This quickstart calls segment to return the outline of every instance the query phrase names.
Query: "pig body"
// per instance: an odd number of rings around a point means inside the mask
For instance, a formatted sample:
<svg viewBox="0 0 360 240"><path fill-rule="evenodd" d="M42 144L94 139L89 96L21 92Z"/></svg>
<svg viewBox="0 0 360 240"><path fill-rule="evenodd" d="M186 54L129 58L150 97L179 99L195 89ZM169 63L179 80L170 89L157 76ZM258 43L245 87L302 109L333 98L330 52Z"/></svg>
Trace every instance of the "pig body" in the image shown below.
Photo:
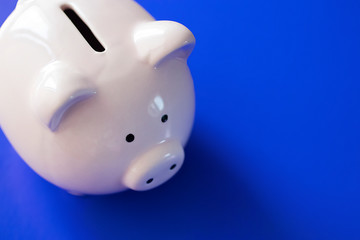
<svg viewBox="0 0 360 240"><path fill-rule="evenodd" d="M130 189L142 191L157 187L172 177L180 168L184 159L183 148L189 137L193 122L195 106L193 82L186 62L195 44L195 39L189 30L181 24L168 21L156 21L140 6L132 0L104 0L100 1L72 0L67 2L55 0L24 0L19 2L15 10L1 28L0 35L0 126L18 153L34 171L52 183L70 192L82 194L108 194ZM78 24L85 24L89 30L86 35Z"/></svg>

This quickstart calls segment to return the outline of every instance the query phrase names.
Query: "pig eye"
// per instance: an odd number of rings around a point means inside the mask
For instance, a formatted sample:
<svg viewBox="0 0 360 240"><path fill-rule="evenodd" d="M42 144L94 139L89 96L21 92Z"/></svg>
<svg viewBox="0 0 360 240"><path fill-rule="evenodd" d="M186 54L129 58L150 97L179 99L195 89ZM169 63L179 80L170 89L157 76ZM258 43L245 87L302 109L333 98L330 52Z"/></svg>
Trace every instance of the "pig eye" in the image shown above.
<svg viewBox="0 0 360 240"><path fill-rule="evenodd" d="M135 136L132 134L128 134L126 137L126 141L130 143L134 141L135 140Z"/></svg>
<svg viewBox="0 0 360 240"><path fill-rule="evenodd" d="M167 116L166 114L162 116L161 120L164 124L165 123L168 121L168 114Z"/></svg>

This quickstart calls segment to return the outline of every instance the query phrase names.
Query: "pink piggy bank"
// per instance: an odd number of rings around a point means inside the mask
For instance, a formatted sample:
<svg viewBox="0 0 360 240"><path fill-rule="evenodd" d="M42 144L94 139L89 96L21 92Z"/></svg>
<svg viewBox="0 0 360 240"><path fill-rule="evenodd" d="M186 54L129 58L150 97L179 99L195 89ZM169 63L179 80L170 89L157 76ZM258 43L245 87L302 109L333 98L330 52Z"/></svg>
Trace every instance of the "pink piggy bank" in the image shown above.
<svg viewBox="0 0 360 240"><path fill-rule="evenodd" d="M177 173L184 161L184 147L189 137L193 123L195 107L194 90L191 74L187 65L187 60L195 45L195 39L192 33L181 24L170 21L157 21L139 5L131 0L20 0L11 16L5 22L0 31L0 124L3 131L18 153L34 171L52 183L74 194L110 194L130 189L141 191L152 189L164 183Z"/></svg>

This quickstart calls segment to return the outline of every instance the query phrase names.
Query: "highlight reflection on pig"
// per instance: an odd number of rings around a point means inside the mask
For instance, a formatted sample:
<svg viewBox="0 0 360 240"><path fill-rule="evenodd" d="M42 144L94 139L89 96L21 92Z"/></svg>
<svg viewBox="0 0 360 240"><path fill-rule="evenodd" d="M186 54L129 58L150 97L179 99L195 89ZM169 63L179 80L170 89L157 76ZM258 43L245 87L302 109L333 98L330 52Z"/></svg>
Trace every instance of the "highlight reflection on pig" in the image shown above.
<svg viewBox="0 0 360 240"><path fill-rule="evenodd" d="M77 194L108 194L130 189L141 191L156 187L173 177L183 164L184 158L184 147L189 137L193 122L195 101L192 78L186 62L196 43L193 34L181 24L170 21L156 21L140 6L132 0L70 0L66 2L57 0L22 0L0 30L0 125L6 136L20 155L32 169L47 180L68 191Z"/></svg>

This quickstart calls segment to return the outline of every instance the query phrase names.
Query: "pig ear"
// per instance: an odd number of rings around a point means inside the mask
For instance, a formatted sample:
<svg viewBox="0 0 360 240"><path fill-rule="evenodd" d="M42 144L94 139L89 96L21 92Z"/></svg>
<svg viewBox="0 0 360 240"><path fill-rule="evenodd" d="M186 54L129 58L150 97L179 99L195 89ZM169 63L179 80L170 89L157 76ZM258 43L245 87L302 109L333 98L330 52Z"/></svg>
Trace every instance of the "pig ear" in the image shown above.
<svg viewBox="0 0 360 240"><path fill-rule="evenodd" d="M18 0L17 2L17 6L21 5L27 2L31 2L33 0Z"/></svg>
<svg viewBox="0 0 360 240"><path fill-rule="evenodd" d="M181 24L170 21L152 21L154 22L141 23L136 29L134 35L134 39L139 56L144 61L156 67L161 61L170 56L180 58L187 60L195 45L195 39L191 31Z"/></svg>
<svg viewBox="0 0 360 240"><path fill-rule="evenodd" d="M35 114L41 122L47 126L51 131L55 132L58 128L64 115L69 111L68 110L76 104L89 98L96 94L96 89L86 78L77 71L63 63L59 62L54 62L45 67L42 71L39 77L39 82L32 94L32 103Z"/></svg>

